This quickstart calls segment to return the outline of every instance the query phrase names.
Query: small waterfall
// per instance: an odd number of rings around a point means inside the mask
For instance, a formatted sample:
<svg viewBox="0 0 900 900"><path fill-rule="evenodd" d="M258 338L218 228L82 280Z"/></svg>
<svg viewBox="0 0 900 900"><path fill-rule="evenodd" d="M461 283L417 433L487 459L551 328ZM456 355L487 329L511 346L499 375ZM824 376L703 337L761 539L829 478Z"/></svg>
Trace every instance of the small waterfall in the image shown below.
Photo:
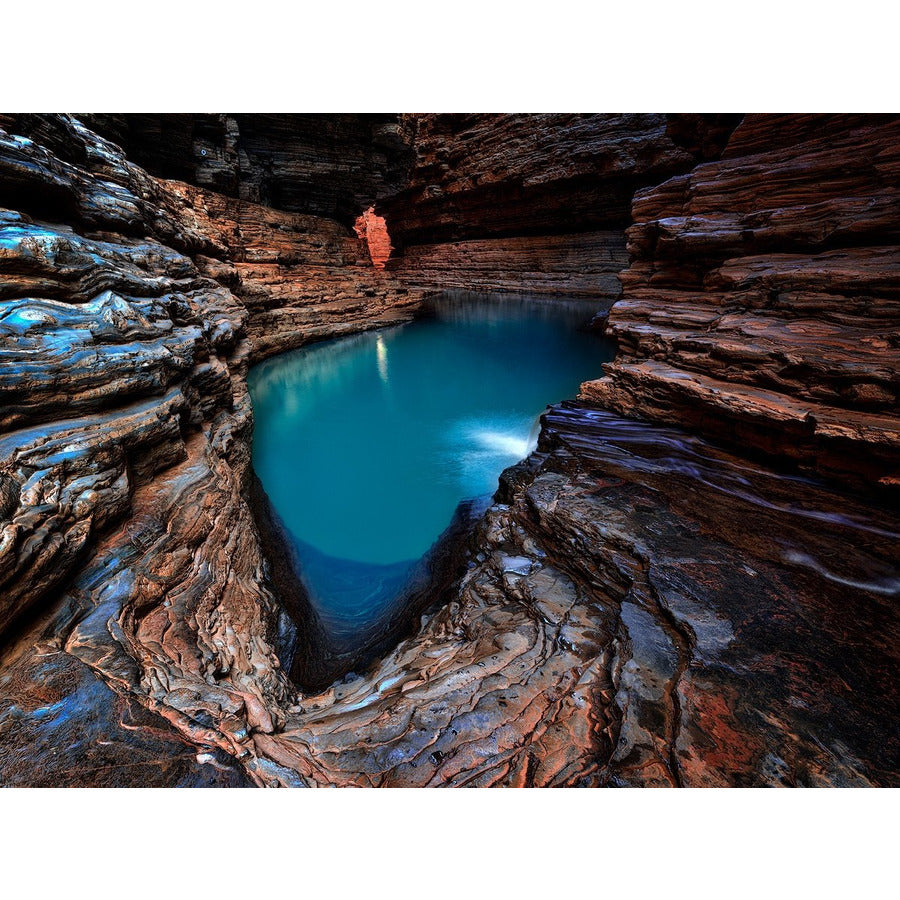
<svg viewBox="0 0 900 900"><path fill-rule="evenodd" d="M493 455L521 459L528 455L529 451L528 440L512 434L488 430L479 430L474 435L474 442L483 450L488 451Z"/></svg>
<svg viewBox="0 0 900 900"><path fill-rule="evenodd" d="M469 433L472 443L478 448L477 453L517 461L523 460L536 449L541 427L540 415L533 422L526 438L521 438L521 432L516 429L509 430L483 426L472 428Z"/></svg>
<svg viewBox="0 0 900 900"><path fill-rule="evenodd" d="M537 449L538 442L541 429L541 415L538 415L533 422L528 436L526 456L529 455Z"/></svg>

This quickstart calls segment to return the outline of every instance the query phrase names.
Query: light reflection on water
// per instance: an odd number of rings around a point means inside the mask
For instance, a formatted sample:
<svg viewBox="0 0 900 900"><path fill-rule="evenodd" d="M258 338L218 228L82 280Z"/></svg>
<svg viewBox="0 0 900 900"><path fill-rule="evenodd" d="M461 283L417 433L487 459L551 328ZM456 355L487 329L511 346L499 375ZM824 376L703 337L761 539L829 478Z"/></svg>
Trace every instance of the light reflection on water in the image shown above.
<svg viewBox="0 0 900 900"><path fill-rule="evenodd" d="M293 540L306 582L321 610L358 621L384 604L388 594L395 594L405 575L448 526L460 501L493 493L502 470L527 456L537 441L537 419L547 405L575 395L581 382L601 374L601 364L613 357L611 345L596 335L577 330L595 312L594 306L496 301L439 303L437 317L406 326L337 340L280 356L253 368L249 381L255 416L253 459L256 472Z"/></svg>

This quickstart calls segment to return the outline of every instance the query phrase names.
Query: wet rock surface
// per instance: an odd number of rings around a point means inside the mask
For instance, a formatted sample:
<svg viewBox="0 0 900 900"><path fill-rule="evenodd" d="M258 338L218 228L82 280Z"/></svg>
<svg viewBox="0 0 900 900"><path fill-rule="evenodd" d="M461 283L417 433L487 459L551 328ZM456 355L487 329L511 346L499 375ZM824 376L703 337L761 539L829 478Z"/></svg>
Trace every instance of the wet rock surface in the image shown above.
<svg viewBox="0 0 900 900"><path fill-rule="evenodd" d="M114 756L132 753L121 734L131 720L156 722L144 756L174 754L187 763L147 763L134 783L262 782L243 766L190 762L184 747L215 761L247 754L238 747L252 728L277 728L278 709L295 695L276 652L286 613L274 598L247 494L252 413L244 379L252 354L409 318L413 304L406 288L395 295L402 309L385 311L393 281L381 278L381 292L354 263L358 240L335 221L283 214L272 222L263 208L241 203L240 225L223 219L215 229L194 188L153 179L72 117L4 117L0 125L26 132L0 131L0 197L19 206L0 214L0 337L2 536L0 540L0 629L3 633L2 713L7 723L0 755L4 783L36 783L58 773L60 783L122 783L128 769L113 776ZM34 698L44 680L71 694L66 708L78 708L84 734L61 764L58 724ZM277 232L263 259L240 272L259 239ZM32 624L47 618L37 644ZM32 660L49 656L59 661L36 667ZM266 324L249 334L253 314Z"/></svg>
<svg viewBox="0 0 900 900"><path fill-rule="evenodd" d="M645 769L642 762L664 756L656 715L665 714L670 754L667 777L681 784L836 784L895 783L899 747L896 739L897 695L890 683L897 664L898 520L891 510L879 510L819 483L741 460L697 438L572 405L547 414L551 459L575 458L580 472L602 473L598 489L581 502L602 505L582 512L584 532L590 534L589 520L603 523L606 535L590 543L613 545L633 562L618 571L629 580L620 608L631 658L623 663L617 703L625 713L613 770L629 784L655 778L656 764Z"/></svg>
<svg viewBox="0 0 900 900"><path fill-rule="evenodd" d="M748 463L684 432L637 423L591 407L569 404L547 412L538 453L505 475L500 501L488 511L471 543L470 565L453 599L373 669L302 700L287 713L283 731L254 736L256 752L299 774L303 783L373 785L888 785L897 783L896 688L898 622L895 605L900 585L897 519L820 484Z"/></svg>
<svg viewBox="0 0 900 900"><path fill-rule="evenodd" d="M898 522L885 493L896 479L894 119L747 117L723 150L733 123L642 116L591 134L584 123L542 122L554 138L542 155L524 139L525 123L437 119L420 130L419 171L459 172L459 182L425 204L414 166L402 194L378 172L364 181L367 207L371 183L404 214L407 267L377 270L347 221L261 205L262 193L156 179L73 117L4 115L0 117L0 592L0 783L7 785L897 785ZM300 692L291 678L305 625L283 596L250 502L252 415L244 377L251 362L313 340L412 319L444 272L465 265L483 290L529 278L555 292L608 279L621 249L602 255L612 218L624 228L631 207L630 264L608 322L621 351L604 378L583 386L584 402L549 410L537 454L505 474L498 497L469 537L464 575L384 656L324 689ZM605 183L602 219L580 221L570 246L553 202L543 208L536 231L523 230L523 216L545 196L596 198L580 179L599 170ZM329 185L326 165L309 202L352 205L361 198ZM377 123L378 142L402 155L411 122ZM477 151L469 165L439 152L444 131ZM810 470L869 487L867 498L808 476ZM221 178L234 174L223 122ZM637 422L623 414L682 424L689 430ZM599 308L614 299L612 286L597 293ZM637 172L647 187L631 202Z"/></svg>

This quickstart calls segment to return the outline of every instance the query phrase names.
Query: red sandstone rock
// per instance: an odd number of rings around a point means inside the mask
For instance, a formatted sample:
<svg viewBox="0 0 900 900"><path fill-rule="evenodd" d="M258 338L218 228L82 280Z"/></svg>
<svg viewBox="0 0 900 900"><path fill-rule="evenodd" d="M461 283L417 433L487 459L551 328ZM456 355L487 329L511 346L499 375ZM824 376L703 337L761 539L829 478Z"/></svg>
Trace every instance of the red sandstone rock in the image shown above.
<svg viewBox="0 0 900 900"><path fill-rule="evenodd" d="M415 137L416 157L406 190L382 198L375 208L386 216L391 234L400 248L388 268L411 285L437 291L446 288L597 297L601 306L621 295L616 273L629 264L622 238L635 188L687 169L697 160L717 157L736 119L726 116L599 115L542 115L418 115L405 118Z"/></svg>
<svg viewBox="0 0 900 900"><path fill-rule="evenodd" d="M275 585L249 502L251 413L245 378L251 360L316 339L410 319L419 308L420 292L455 274L486 289L521 284L550 291L602 293L621 252L621 239L597 226L622 214L636 178L652 180L719 154L721 133L702 117L437 117L420 129L420 164L407 197L406 262L376 271L345 222L273 209L186 184L153 179L70 116L1 116L0 130L0 232L0 633L0 780L3 784L580 785L898 784L897 705L897 516L807 479L783 476L684 433L573 405L547 413L539 454L504 475L501 494L473 535L468 569L443 606L425 614L406 639L357 677L302 696L282 669L296 627ZM723 158L638 195L629 240L633 258L609 324L623 351L605 379L584 386L585 395L609 406L724 437L834 473L896 482L896 225L893 191L897 125L890 121L748 117ZM282 122L279 180L305 171ZM315 202L352 201L352 190L325 183ZM577 217L576 236L540 233L563 229L565 204ZM414 196L423 178L456 197ZM408 121L377 139L401 147ZM214 170L233 175L236 140Z"/></svg>
<svg viewBox="0 0 900 900"><path fill-rule="evenodd" d="M375 210L386 217L394 242L402 247L487 237L596 231L627 224L632 194L637 186L658 182L668 174L686 170L698 160L717 157L736 120L734 116L684 117L657 115L581 115L577 114L509 115L464 114L407 116L408 126L414 131L415 160L406 190L377 202Z"/></svg>
<svg viewBox="0 0 900 900"><path fill-rule="evenodd" d="M336 221L282 214L148 177L73 119L45 117L35 123L63 146L84 142L79 166L22 137L0 131L0 196L17 199L27 211L47 214L47 194L73 198L62 206L76 227L105 230L87 237L65 224L36 223L23 213L0 212L0 388L2 392L0 571L0 630L38 620L42 638L26 628L18 647L5 655L4 710L22 710L18 730L0 741L0 769L6 782L55 783L119 783L92 751L86 764L60 754L39 763L42 708L34 707L32 676L57 682L64 672L77 674L66 702L89 716L79 727L116 730L112 719L90 705L123 700L162 717L157 729L171 736L144 744L181 755L186 742L228 774L225 783L241 782L226 759L244 759L243 769L256 784L268 783L272 776L250 759L245 744L251 731L277 728L296 691L282 672L274 645L284 614L272 595L253 517L247 503L251 411L244 378L250 356L353 330L410 318L415 295L359 260L359 242ZM159 776L191 784L209 780L203 762L161 766ZM198 254L195 261L142 234L156 234ZM49 640L41 668L30 665L35 640ZM251 315L258 329L246 339ZM102 729L90 739L109 743ZM16 734L36 743L19 747Z"/></svg>
<svg viewBox="0 0 900 900"><path fill-rule="evenodd" d="M545 294L594 298L600 301L617 299L622 292L617 273L628 264L623 233L615 231L576 234L499 238L407 247L403 255L388 266L390 272L411 286L436 292L449 289L526 294Z"/></svg>
<svg viewBox="0 0 900 900"><path fill-rule="evenodd" d="M628 237L632 263L622 275L624 298L610 310L609 327L622 351L604 379L583 386L583 396L624 413L684 424L721 439L737 442L856 483L894 484L900 469L900 439L898 353L900 346L900 211L896 187L900 173L900 121L887 117L807 117L751 116L735 132L720 162L711 162L636 195Z"/></svg>
<svg viewBox="0 0 900 900"><path fill-rule="evenodd" d="M388 232L384 218L375 214L374 207L370 207L357 219L354 228L359 238L365 242L374 268L383 269L390 256L392 249Z"/></svg>

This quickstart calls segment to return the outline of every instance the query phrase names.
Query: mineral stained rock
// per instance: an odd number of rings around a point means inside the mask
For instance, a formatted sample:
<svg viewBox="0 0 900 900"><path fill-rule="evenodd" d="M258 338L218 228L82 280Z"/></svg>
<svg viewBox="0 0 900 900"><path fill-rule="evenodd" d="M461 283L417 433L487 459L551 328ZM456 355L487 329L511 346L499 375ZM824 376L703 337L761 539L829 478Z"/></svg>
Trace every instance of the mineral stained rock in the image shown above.
<svg viewBox="0 0 900 900"><path fill-rule="evenodd" d="M370 206L355 222L354 229L360 239L365 242L370 257L375 268L383 269L389 258L393 249L385 220L374 212L374 206Z"/></svg>
<svg viewBox="0 0 900 900"><path fill-rule="evenodd" d="M896 120L885 117L677 116L92 117L0 115L0 783L7 785L899 785L897 677L900 523L883 501L897 481ZM497 497L470 536L460 577L381 659L317 692L301 692L289 678L312 624L282 590L254 513L246 371L251 362L313 340L410 320L421 312L423 293L454 286L596 296L621 351L604 376L582 386L582 400L548 410L537 454L505 473ZM399 251L381 270L351 226L374 203ZM107 138L123 142L153 176Z"/></svg>
<svg viewBox="0 0 900 900"><path fill-rule="evenodd" d="M295 690L283 673L274 645L294 627L271 594L254 519L247 503L251 411L244 378L252 353L274 352L309 340L410 319L410 293L372 268L354 265L362 250L350 231L332 220L281 213L152 178L126 160L121 151L68 117L4 118L0 137L0 201L19 207L0 214L0 335L2 533L0 540L0 627L5 634L0 763L4 783L127 783L128 745L120 741L136 706L153 713L161 738L148 741L146 755L193 752L192 764L147 763L144 783L203 783L221 778L197 767L211 765L229 783L251 778L218 759L246 756L239 743L254 728L273 729ZM59 703L83 716L84 739L67 746L35 735L63 727L49 709ZM85 756L84 743L122 747L116 763L110 751ZM37 141L46 132L67 149L67 160ZM213 229L206 201L222 203ZM90 712L99 703L115 703L117 711ZM256 342L247 333L254 317Z"/></svg>

